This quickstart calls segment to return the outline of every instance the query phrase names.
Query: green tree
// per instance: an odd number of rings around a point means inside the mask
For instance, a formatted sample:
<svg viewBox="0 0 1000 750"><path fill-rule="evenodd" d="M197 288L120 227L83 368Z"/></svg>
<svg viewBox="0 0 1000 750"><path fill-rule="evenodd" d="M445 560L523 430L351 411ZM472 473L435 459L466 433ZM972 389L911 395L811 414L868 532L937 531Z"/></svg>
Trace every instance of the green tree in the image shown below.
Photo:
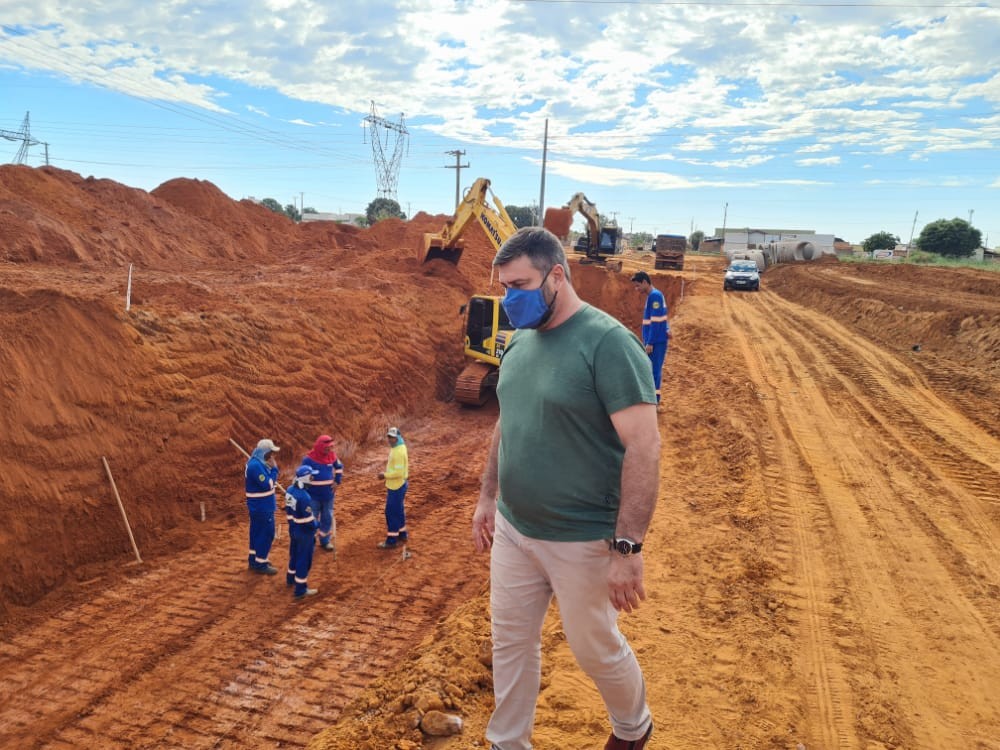
<svg viewBox="0 0 1000 750"><path fill-rule="evenodd" d="M283 208L283 213L295 222L299 222L301 219L301 215L298 210L294 204L288 204Z"/></svg>
<svg viewBox="0 0 1000 750"><path fill-rule="evenodd" d="M306 207L302 209L302 214L314 214L319 213L315 208L310 206L311 207Z"/></svg>
<svg viewBox="0 0 1000 750"><path fill-rule="evenodd" d="M870 253L876 250L885 249L894 249L900 240L897 236L885 231L881 231L870 236L862 242L862 247L865 252Z"/></svg>
<svg viewBox="0 0 1000 750"><path fill-rule="evenodd" d="M693 251L697 251L699 248L701 243L705 236L703 230L695 230L688 239L688 241Z"/></svg>
<svg viewBox="0 0 1000 750"><path fill-rule="evenodd" d="M266 198L261 201L261 205L267 208L273 212L280 214L284 214L285 212L281 206L275 199L271 198Z"/></svg>
<svg viewBox="0 0 1000 750"><path fill-rule="evenodd" d="M635 249L643 249L649 247L653 244L654 239L652 234L648 232L635 232L631 234L629 239L631 247Z"/></svg>
<svg viewBox="0 0 1000 750"><path fill-rule="evenodd" d="M966 220L959 218L948 220L941 219L927 224L922 230L916 243L920 250L950 257L969 257L980 246L982 238L980 230L976 229Z"/></svg>
<svg viewBox="0 0 1000 750"><path fill-rule="evenodd" d="M374 199L366 209L366 217L370 226L383 219L390 218L395 218L406 219L406 215L401 211L401 207L397 201L385 197Z"/></svg>
<svg viewBox="0 0 1000 750"><path fill-rule="evenodd" d="M514 225L519 228L534 225L536 212L536 208L532 206L526 206L506 205L505 208Z"/></svg>

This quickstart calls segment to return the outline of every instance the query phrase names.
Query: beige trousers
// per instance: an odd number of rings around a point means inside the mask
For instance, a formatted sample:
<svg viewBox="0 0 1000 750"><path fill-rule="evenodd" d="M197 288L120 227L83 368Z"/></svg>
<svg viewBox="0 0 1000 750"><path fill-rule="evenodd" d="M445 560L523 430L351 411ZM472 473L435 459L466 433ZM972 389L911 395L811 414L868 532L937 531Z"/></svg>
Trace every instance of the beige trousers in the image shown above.
<svg viewBox="0 0 1000 750"><path fill-rule="evenodd" d="M496 514L491 560L491 601L495 708L485 734L496 750L529 750L541 675L541 629L551 598L555 595L566 639L580 667L593 680L606 705L614 734L627 741L642 738L651 721L642 673L635 656L617 625L617 612L610 603L606 582L611 553L606 540L583 542L552 542L529 538L519 533L500 513Z"/></svg>

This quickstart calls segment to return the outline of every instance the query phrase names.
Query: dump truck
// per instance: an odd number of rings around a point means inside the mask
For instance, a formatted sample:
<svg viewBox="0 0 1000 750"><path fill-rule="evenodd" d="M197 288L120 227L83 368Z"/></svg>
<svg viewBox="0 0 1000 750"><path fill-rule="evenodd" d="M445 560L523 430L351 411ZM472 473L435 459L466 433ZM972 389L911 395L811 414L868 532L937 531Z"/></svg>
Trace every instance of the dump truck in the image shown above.
<svg viewBox="0 0 1000 750"><path fill-rule="evenodd" d="M684 264L684 258L687 246L687 239L681 235L659 234L656 238L652 248L655 254L654 269L683 270Z"/></svg>

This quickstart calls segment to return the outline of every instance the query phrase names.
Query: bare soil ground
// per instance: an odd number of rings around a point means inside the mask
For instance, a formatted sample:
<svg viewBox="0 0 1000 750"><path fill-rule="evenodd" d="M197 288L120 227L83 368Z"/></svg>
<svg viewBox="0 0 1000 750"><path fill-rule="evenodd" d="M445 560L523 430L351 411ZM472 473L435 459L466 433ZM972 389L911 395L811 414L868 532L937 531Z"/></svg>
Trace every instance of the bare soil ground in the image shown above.
<svg viewBox="0 0 1000 750"><path fill-rule="evenodd" d="M7 460L0 476L0 566L0 748L180 748L451 749L479 748L493 698L484 645L488 638L487 559L473 553L467 528L496 406L459 408L447 396L460 366L458 305L473 291L486 291L490 251L484 237L473 241L458 270L437 262L421 267L413 255L420 233L439 227L440 216L384 223L371 230L295 226L226 199L208 184L176 180L150 194L53 170L1 168L0 181L0 351ZM649 600L621 623L644 667L657 726L651 748L1000 748L1000 312L1000 275L981 271L814 263L770 268L761 293L722 293L720 259L689 257L685 272L655 277L672 304L673 339L667 361L660 504L644 552ZM347 474L337 498L338 555L318 554L310 580L321 594L295 604L282 581L245 572L246 522L240 483L242 461L227 438L249 445L266 434L283 446L283 481L318 432L335 432ZM545 668L534 742L539 750L602 747L608 724L599 698L572 660L554 613L544 630ZM383 531L380 433L398 422L411 445L412 487L407 502L413 558L374 548ZM623 275L573 267L584 296L637 328L642 303ZM435 706L464 717L464 732L456 737L427 738L417 726L422 713ZM136 565L99 457L109 458L144 560ZM136 262L133 309L123 312L127 263ZM286 532L271 557L281 570L287 561Z"/></svg>

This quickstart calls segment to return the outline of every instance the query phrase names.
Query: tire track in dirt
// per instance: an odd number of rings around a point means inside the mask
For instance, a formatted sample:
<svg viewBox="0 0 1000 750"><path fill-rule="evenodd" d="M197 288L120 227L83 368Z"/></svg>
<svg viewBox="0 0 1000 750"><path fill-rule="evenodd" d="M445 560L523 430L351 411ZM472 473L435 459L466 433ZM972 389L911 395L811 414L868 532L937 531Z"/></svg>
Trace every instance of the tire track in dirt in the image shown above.
<svg viewBox="0 0 1000 750"><path fill-rule="evenodd" d="M959 562L968 558L976 560L972 569L960 563L955 585L968 585L980 579L984 569L993 583L1000 581L1000 525L997 521L1000 484L1000 443L947 405L910 370L882 350L835 327L817 325L815 314L785 301L776 300L783 319L789 324L788 335L803 338L800 332L810 330L810 345L820 350L822 358L833 365L833 384L849 393L863 420L880 428L880 441L894 446L897 455L894 460L908 462L911 475L921 478L914 491L905 496L924 526L947 546L942 555ZM988 592L984 610L996 633L1000 634L993 592ZM916 504L910 498L921 496L920 486L937 486L937 495L931 502ZM899 382L911 383L910 387L899 388Z"/></svg>
<svg viewBox="0 0 1000 750"><path fill-rule="evenodd" d="M243 748L278 742L284 747L304 747L314 734L332 723L344 706L375 677L391 668L457 604L482 592L489 560L472 552L467 522L478 481L478 467L469 465L469 453L485 452L493 417L452 408L452 426L417 450L416 476L407 500L408 519L414 531L414 556L404 562L400 553L377 550L373 544L384 536L383 487L368 471L385 461L380 446L354 457L338 499L338 558L317 550L310 581L322 593L304 602L293 602L282 577L287 560L287 532L271 552L279 576L259 576L245 571L245 520L205 533L211 547L151 566L114 588L96 591L90 600L70 607L0 647L0 670L5 677L0 693L0 746L24 748L133 747ZM441 477L470 505L458 507L441 501L434 482ZM417 444L431 421L414 427ZM456 476L454 466L468 466Z"/></svg>
<svg viewBox="0 0 1000 750"><path fill-rule="evenodd" d="M770 431L762 434L765 452L776 463L764 469L771 488L770 502L777 517L786 519L793 541L791 566L803 586L806 672L811 676L808 693L810 714L817 722L811 727L815 744L825 748L857 748L850 718L853 714L850 687L845 678L845 669L838 659L829 626L832 593L838 586L831 569L822 557L823 544L817 529L827 525L827 520L803 500L814 494L815 482L810 474L810 467L799 454L792 431L797 427L788 422L773 398L765 398L765 405ZM744 301L735 303L725 294L723 308L727 319L739 318L740 325L734 325L733 330L744 356L752 381L758 385L768 382L766 366L769 355L761 351L758 338L747 334L748 316L745 311L737 312ZM771 363L772 369L781 363Z"/></svg>
<svg viewBox="0 0 1000 750"><path fill-rule="evenodd" d="M729 303L728 310L766 356L767 366L759 370L808 465L817 485L817 496L833 523L821 543L835 550L842 563L859 626L836 640L846 662L855 664L850 678L859 703L858 729L883 741L911 734L914 747L963 746L989 735L969 736L952 717L922 713L920 706L945 705L958 683L963 694L977 696L978 653L997 653L1000 649L995 628L995 547L975 540L986 522L974 490L942 477L951 460L940 455L942 441L950 445L964 429L976 427L928 392L926 409L907 391L919 388L917 375L879 348L844 331L837 322L766 293L753 305L748 299ZM977 697L968 708L996 721L995 711ZM891 705L872 706L877 695L894 695ZM860 662L855 655L870 651L872 664ZM865 447L886 445L890 451L871 453ZM875 725L867 713L883 717ZM974 573L987 577L986 587ZM898 424L910 425L908 435Z"/></svg>

